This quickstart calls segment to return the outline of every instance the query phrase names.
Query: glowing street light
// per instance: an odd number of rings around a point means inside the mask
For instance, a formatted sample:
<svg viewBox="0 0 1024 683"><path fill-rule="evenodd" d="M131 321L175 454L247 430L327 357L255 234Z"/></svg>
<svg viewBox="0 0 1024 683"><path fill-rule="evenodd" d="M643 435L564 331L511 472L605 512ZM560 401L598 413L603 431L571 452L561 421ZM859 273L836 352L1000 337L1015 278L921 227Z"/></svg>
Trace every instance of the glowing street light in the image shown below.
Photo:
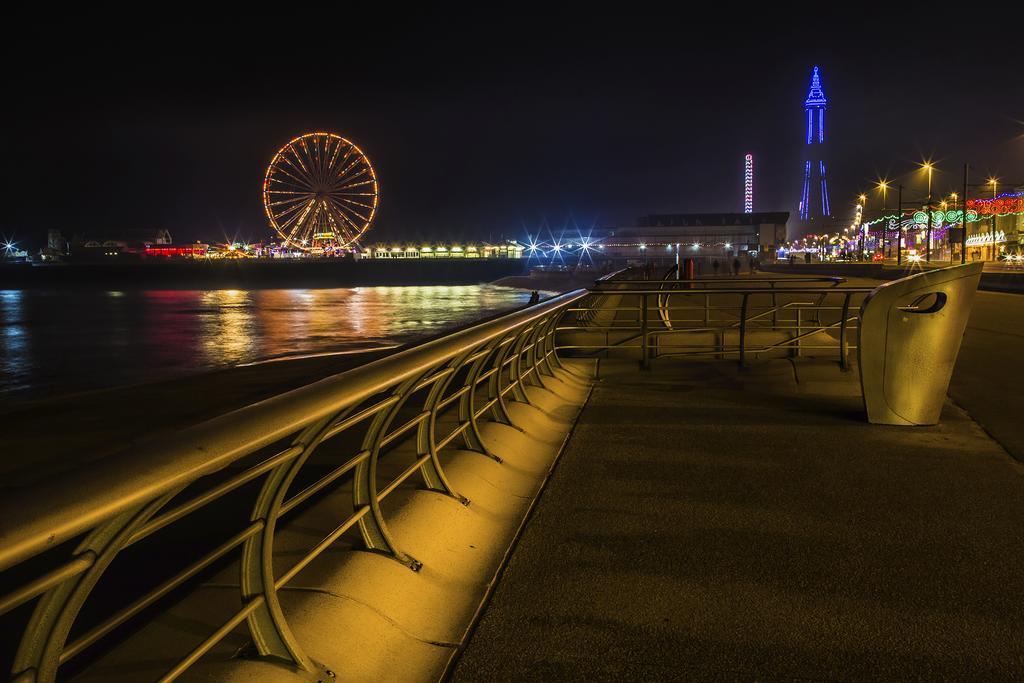
<svg viewBox="0 0 1024 683"><path fill-rule="evenodd" d="M880 180L877 184L876 188L882 192L882 210L884 211L886 207L887 190L889 189L889 183L885 180Z"/></svg>
<svg viewBox="0 0 1024 683"><path fill-rule="evenodd" d="M927 192L929 200L931 199L932 191L932 178L935 167L933 163L929 161L921 162L920 169L927 172Z"/></svg>
<svg viewBox="0 0 1024 683"><path fill-rule="evenodd" d="M926 252L927 260L929 263L931 259L932 241L932 173L934 169L934 165L930 161L926 161L921 164L921 169L926 171L928 180L927 185L927 213L928 217L926 239Z"/></svg>
<svg viewBox="0 0 1024 683"><path fill-rule="evenodd" d="M995 260L996 248L996 211L993 210L991 217L992 248L993 260ZM995 177L990 177L988 180L988 184L992 185L992 197L994 201L997 196L997 191L999 180Z"/></svg>

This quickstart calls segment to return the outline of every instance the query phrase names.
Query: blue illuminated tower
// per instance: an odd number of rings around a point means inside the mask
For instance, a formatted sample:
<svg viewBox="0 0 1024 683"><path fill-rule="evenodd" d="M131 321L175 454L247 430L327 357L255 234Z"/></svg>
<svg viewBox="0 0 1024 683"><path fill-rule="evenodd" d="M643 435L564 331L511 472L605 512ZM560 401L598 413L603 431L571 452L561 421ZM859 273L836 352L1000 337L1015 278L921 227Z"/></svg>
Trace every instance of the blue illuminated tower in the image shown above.
<svg viewBox="0 0 1024 683"><path fill-rule="evenodd" d="M799 207L799 215L802 220L813 220L817 218L827 218L831 216L826 177L825 148L825 113L827 106L827 100L821 86L819 67L814 65L810 88L805 104L807 124L805 165L802 192ZM817 197L820 186L820 199Z"/></svg>

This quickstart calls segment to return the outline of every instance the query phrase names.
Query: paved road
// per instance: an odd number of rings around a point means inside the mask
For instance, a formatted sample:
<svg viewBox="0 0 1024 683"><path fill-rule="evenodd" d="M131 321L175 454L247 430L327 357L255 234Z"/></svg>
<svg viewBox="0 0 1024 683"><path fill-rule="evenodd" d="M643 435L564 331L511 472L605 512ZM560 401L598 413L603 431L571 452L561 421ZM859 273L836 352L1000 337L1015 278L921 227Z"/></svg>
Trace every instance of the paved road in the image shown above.
<svg viewBox="0 0 1024 683"><path fill-rule="evenodd" d="M834 366L796 366L797 382L790 361L774 361L738 377L732 363L685 364L664 360L647 373L637 372L635 362L605 362L600 381L453 677L455 681L536 680L1013 679L1024 669L1024 602L1020 598L1019 568L1024 562L1024 469L957 407L948 403L940 426L913 429L871 426L863 420L855 377L837 378Z"/></svg>

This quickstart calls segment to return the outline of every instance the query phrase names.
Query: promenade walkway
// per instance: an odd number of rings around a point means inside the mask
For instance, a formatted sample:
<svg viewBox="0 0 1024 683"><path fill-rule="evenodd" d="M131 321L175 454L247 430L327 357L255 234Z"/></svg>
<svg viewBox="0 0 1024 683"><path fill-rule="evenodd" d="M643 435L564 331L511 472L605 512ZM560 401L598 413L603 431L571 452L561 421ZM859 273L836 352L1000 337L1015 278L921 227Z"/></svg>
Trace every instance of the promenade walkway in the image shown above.
<svg viewBox="0 0 1024 683"><path fill-rule="evenodd" d="M1024 563L1024 468L953 403L947 403L940 426L925 428L872 427L864 420L856 377L822 361L765 361L741 372L733 363L684 363L662 360L640 373L632 361L602 361L598 384L472 638L453 673L453 680L863 679L1016 678L1024 668L1024 607L1019 569Z"/></svg>

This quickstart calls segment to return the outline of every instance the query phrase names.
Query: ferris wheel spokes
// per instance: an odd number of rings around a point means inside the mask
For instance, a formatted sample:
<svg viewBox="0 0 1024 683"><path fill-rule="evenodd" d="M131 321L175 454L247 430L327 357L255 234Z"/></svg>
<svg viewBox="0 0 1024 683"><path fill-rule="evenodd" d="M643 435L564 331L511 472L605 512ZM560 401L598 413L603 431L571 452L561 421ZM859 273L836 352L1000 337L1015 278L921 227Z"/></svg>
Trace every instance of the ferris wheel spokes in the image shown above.
<svg viewBox="0 0 1024 683"><path fill-rule="evenodd" d="M351 247L370 226L378 204L378 189L375 171L364 153L349 140L331 133L310 133L291 140L278 151L267 170L264 182L264 207L271 225L287 246L306 250L329 251Z"/></svg>

